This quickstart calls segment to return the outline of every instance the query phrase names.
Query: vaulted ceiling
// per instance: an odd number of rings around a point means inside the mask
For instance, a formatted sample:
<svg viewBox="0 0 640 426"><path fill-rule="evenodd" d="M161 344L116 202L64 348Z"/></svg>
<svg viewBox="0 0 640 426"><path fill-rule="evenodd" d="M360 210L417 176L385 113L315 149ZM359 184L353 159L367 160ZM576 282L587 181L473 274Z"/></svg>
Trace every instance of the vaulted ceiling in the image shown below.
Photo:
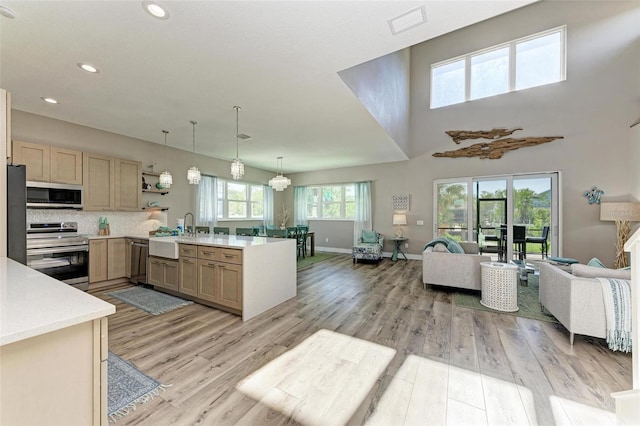
<svg viewBox="0 0 640 426"><path fill-rule="evenodd" d="M368 112L337 74L343 70L528 4L533 0L400 1L160 1L170 12L169 20L157 20L143 10L142 1L0 1L15 13L15 18L0 17L0 87L12 92L12 108L157 143L164 143L162 129L170 130L169 145L190 151L192 144L191 120L197 120L196 152L228 160L235 156L235 105L240 105L239 131L253 137L240 143L240 156L247 165L275 171L277 156L284 156L284 172L297 172L403 160L408 156ZM424 5L428 22L393 36L387 21ZM90 63L100 69L98 74L82 72L77 63ZM44 104L41 97L57 98L59 105Z"/></svg>

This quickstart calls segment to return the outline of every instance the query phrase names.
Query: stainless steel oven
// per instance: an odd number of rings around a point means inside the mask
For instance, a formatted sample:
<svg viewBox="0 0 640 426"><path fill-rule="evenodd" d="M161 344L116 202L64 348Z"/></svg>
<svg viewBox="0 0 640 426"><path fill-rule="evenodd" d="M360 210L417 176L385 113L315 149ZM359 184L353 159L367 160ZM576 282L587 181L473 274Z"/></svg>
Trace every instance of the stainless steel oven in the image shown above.
<svg viewBox="0 0 640 426"><path fill-rule="evenodd" d="M89 246L87 237L77 234L77 222L57 222L55 223L29 223L27 227L27 266L82 290L88 290L88 285Z"/></svg>

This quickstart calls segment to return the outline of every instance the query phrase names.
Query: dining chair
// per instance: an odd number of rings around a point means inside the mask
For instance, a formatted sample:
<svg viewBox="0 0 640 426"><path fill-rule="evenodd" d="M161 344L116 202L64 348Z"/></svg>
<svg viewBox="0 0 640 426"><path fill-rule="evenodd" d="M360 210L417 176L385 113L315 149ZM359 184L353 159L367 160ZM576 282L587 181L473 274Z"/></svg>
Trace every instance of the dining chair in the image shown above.
<svg viewBox="0 0 640 426"><path fill-rule="evenodd" d="M543 258L548 258L548 239L550 226L544 226L540 237L527 237L525 240L526 243L541 244L541 253Z"/></svg>
<svg viewBox="0 0 640 426"><path fill-rule="evenodd" d="M267 225L266 228L266 230L275 230L277 229L276 225Z"/></svg>
<svg viewBox="0 0 640 426"><path fill-rule="evenodd" d="M266 231L267 237L278 238L286 238L287 236L287 230L273 229L267 229Z"/></svg>
<svg viewBox="0 0 640 426"><path fill-rule="evenodd" d="M229 235L230 231L230 228L228 227L214 227L213 229L213 233L217 235Z"/></svg>
<svg viewBox="0 0 640 426"><path fill-rule="evenodd" d="M297 246L299 254L302 254L303 258L306 258L307 251L306 247L307 245L308 227L306 226L298 226L297 242Z"/></svg>
<svg viewBox="0 0 640 426"><path fill-rule="evenodd" d="M253 228L236 228L235 230L235 234L239 236L256 236L257 234L256 230Z"/></svg>
<svg viewBox="0 0 640 426"><path fill-rule="evenodd" d="M526 260L526 227L519 225L513 225L513 242L516 247L516 251L519 260Z"/></svg>
<svg viewBox="0 0 640 426"><path fill-rule="evenodd" d="M207 226L196 226L195 229L196 234L209 234L210 232L210 228Z"/></svg>

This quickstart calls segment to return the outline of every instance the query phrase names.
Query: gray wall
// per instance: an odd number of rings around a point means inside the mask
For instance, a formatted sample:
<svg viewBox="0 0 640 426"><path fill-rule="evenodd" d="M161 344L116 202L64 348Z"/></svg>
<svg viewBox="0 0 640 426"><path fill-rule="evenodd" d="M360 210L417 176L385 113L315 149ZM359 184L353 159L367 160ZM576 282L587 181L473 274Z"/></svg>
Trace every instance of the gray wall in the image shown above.
<svg viewBox="0 0 640 426"><path fill-rule="evenodd" d="M613 265L615 254L615 227L613 223L599 221L599 208L586 202L583 192L595 185L605 190L604 201L627 200L631 194L629 162L630 148L630 126L640 115L640 46L640 2L556 2L538 3L415 46L411 50L411 131L412 157L410 161L290 175L295 185L374 180L374 228L388 236L393 235L391 200L393 194L410 194L409 224L406 229L411 253L417 254L432 237L433 179L551 171L561 171L563 255L586 261L597 256L609 265ZM567 80L559 83L433 110L429 109L430 65L435 62L565 24L568 32ZM433 158L432 153L456 148L444 130L484 130L499 126L524 128L518 136L564 136L563 140L512 152L497 160ZM331 227L332 222L323 222L313 226L318 230ZM418 219L425 220L425 226L416 226ZM392 250L388 243L384 250Z"/></svg>
<svg viewBox="0 0 640 426"><path fill-rule="evenodd" d="M20 111L13 109L12 120L12 139L69 148L127 159L141 161L144 170L155 161L162 171L165 167L164 145L145 141ZM143 194L143 201L157 200L170 208L167 213L168 226L174 226L177 218L182 218L187 211L195 212L195 194L196 186L187 184L186 171L192 164L193 158L192 153L169 147L166 156L167 162L166 167L173 175L173 184L168 195L162 196L155 194ZM196 155L196 163L202 173L214 175L230 180L230 162L201 155ZM274 173L246 166L243 181L264 184L275 175ZM235 221L220 222L220 226L229 226L232 230L238 227L257 225L259 222ZM274 192L274 209L282 203L283 193ZM163 136L158 129L158 142L163 142ZM171 134L167 143L171 145Z"/></svg>
<svg viewBox="0 0 640 426"><path fill-rule="evenodd" d="M407 48L364 63L340 72L339 75L370 113L394 140L408 157L410 153L409 126L410 90L410 49Z"/></svg>

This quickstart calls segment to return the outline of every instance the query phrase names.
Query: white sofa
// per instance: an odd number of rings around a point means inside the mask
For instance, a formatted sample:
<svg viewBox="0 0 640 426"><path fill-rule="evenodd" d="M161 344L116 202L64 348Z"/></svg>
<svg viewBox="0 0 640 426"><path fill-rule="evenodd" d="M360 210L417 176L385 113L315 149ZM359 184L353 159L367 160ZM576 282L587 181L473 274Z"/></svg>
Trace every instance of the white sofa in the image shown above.
<svg viewBox="0 0 640 426"><path fill-rule="evenodd" d="M425 250L423 253L423 282L425 290L427 284L443 286L481 290L481 262L491 262L491 258L488 256L479 255L478 244L473 242L460 242L465 254L454 253Z"/></svg>
<svg viewBox="0 0 640 426"><path fill-rule="evenodd" d="M539 298L543 310L545 309L553 315L570 333L570 342L572 346L575 333L600 338L606 338L606 323L601 284L594 277L630 279L630 271L626 271L603 268L599 268L576 264L571 266L573 274L565 271L549 263L540 263Z"/></svg>

